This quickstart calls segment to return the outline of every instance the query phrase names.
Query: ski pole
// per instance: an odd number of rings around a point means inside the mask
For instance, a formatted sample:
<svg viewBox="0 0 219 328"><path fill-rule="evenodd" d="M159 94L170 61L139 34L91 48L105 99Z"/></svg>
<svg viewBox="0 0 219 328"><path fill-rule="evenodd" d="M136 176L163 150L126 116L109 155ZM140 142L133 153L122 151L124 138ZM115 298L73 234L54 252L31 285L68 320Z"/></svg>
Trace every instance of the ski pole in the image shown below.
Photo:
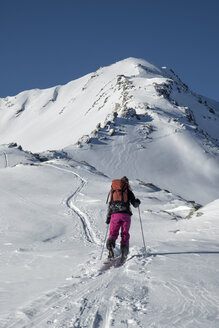
<svg viewBox="0 0 219 328"><path fill-rule="evenodd" d="M146 248L144 235L143 230L142 221L140 213L140 206L138 207L139 215L140 222L142 234L143 242L145 253L146 255Z"/></svg>
<svg viewBox="0 0 219 328"><path fill-rule="evenodd" d="M101 253L100 259L101 261L102 257L103 253L106 240L109 228L109 224L108 223L106 233L103 245Z"/></svg>

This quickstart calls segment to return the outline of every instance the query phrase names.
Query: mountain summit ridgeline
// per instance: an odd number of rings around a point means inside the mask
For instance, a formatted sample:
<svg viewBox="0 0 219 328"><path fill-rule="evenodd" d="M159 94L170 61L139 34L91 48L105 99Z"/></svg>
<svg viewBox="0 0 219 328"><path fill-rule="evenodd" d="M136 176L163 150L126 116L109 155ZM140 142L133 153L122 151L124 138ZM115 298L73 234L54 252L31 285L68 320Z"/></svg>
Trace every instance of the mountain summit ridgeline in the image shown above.
<svg viewBox="0 0 219 328"><path fill-rule="evenodd" d="M95 72L73 81L63 86L58 86L43 90L36 89L23 92L13 97L0 98L0 133L1 143L16 142L28 150L37 151L52 149L60 149L75 143L84 135L89 135L95 130L97 125L103 127L108 118L114 115L121 117L129 115L149 115L152 120L156 117L166 117L176 123L176 128L184 126L199 131L204 135L216 139L218 138L218 112L207 99L192 93L173 71L165 68L158 68L144 60L129 58L107 67L100 68Z"/></svg>

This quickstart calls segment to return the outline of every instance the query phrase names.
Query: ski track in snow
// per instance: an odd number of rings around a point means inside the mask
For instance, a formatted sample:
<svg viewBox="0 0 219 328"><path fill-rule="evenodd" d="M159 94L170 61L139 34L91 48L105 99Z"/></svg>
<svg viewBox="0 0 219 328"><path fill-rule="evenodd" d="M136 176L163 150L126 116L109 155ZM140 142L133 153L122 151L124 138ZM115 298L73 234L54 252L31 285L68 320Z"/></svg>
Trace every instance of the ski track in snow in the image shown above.
<svg viewBox="0 0 219 328"><path fill-rule="evenodd" d="M84 264L78 274L67 279L72 282L72 286L68 284L46 293L28 305L22 307L16 313L1 319L1 328L29 328L33 327L46 328L50 327L57 328L109 328L113 327L148 328L195 328L204 328L211 324L210 328L217 328L219 317L217 307L217 299L213 296L204 283L195 284L191 281L172 278L168 280L154 277L154 272L149 269L155 258L162 258L158 265L162 265L162 260L169 261L165 255L154 250L149 252L147 256L143 256L140 249L132 246L128 260L124 265L118 268L111 267L108 271L100 268L101 264L96 256ZM75 204L77 196L87 183L85 179L71 169L60 167L55 164L43 164L72 175L80 182L77 188L65 199L64 204L79 217L82 227L82 237L87 243L102 246L102 242L93 229L88 214L81 211ZM154 302L153 296L161 300ZM163 301L164 295L168 295L167 300ZM7 155L5 154L5 163L7 166ZM169 301L175 300L174 304Z"/></svg>
<svg viewBox="0 0 219 328"><path fill-rule="evenodd" d="M85 179L75 172L71 170L65 169L57 166L53 164L46 164L58 170L72 174L80 180L80 184L76 190L71 194L70 194L65 202L68 208L72 210L80 219L82 225L85 238L86 241L90 243L96 243L97 245L101 245L101 241L96 235L94 231L91 226L88 214L82 212L78 207L74 205L74 202L75 198L80 191L81 193L81 191L87 182Z"/></svg>
<svg viewBox="0 0 219 328"><path fill-rule="evenodd" d="M32 327L75 328L96 328L100 327L104 328L117 327L116 322L120 322L119 327L144 327L144 316L147 310L148 297L147 276L147 264L151 259L146 257L142 258L132 256L124 266L103 271L97 268L97 263L91 262L84 276L73 277L79 281L70 286L65 286L51 293L47 293L44 297L37 300L28 307L17 313L18 320L11 325L3 326L5 328L28 328ZM126 320L124 318L124 311L129 311L130 318ZM135 269L138 265L138 270Z"/></svg>
<svg viewBox="0 0 219 328"><path fill-rule="evenodd" d="M17 312L17 321L13 320L11 325L3 324L2 328L29 328L33 327L46 328L50 327L57 328L109 328L113 327L148 328L173 328L189 327L202 328L208 327L216 328L219 320L216 301L204 284L197 285L190 281L180 281L176 279L162 280L156 280L150 270L150 264L153 264L154 253L149 252L147 256L142 255L139 249L132 247L130 251L130 255L126 262L123 266L116 268L112 267L107 270L102 270L96 259L92 260L84 265L84 272L77 276L73 277L73 284L69 286L64 286L46 294L42 297L36 300L29 306ZM156 297L160 301L155 303L150 299L152 290L156 290ZM162 299L164 294L168 295L167 300ZM171 299L175 300L175 304L171 302Z"/></svg>
<svg viewBox="0 0 219 328"><path fill-rule="evenodd" d="M4 158L4 167L7 168L9 166L7 153L4 151L3 150L2 154Z"/></svg>
<svg viewBox="0 0 219 328"><path fill-rule="evenodd" d="M73 284L69 286L64 286L48 293L17 313L17 321L13 321L13 325L3 325L3 328L29 328L33 327L42 328L112 328L110 327L149 328L177 328L188 327L203 328L207 327L209 323L211 328L217 328L218 318L218 313L215 300L204 284L198 286L192 282L186 281L183 282L176 279L162 280L156 280L150 270L150 264L153 264L153 253L149 253L145 257L137 247L130 248L130 255L126 262L123 266L116 268L112 267L107 270L102 270L99 263L95 259L85 264L84 272L77 276L73 277ZM156 296L160 302L151 303L151 292L156 289ZM163 300L164 294L168 295L167 300ZM175 303L171 303L171 299L175 300Z"/></svg>

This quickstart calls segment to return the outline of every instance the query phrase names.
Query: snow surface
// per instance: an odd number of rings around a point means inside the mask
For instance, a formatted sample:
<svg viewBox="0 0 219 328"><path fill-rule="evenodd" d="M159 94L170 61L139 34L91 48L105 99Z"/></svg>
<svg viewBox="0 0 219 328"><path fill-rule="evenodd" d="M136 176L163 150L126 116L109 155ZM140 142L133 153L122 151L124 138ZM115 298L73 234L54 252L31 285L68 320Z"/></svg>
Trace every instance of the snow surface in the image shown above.
<svg viewBox="0 0 219 328"><path fill-rule="evenodd" d="M71 157L86 161L112 178L126 174L132 179L137 178L153 182L165 189L169 189L186 198L205 204L218 197L219 174L219 162L218 158L219 148L219 122L218 103L195 94L185 85L173 71L166 69L160 69L143 60L133 58L129 58L109 66L101 68L96 71L70 83L45 90L35 90L25 91L14 97L8 97L0 100L0 137L1 143L15 142L27 150L34 152L65 149ZM130 164L124 167L124 161Z"/></svg>
<svg viewBox="0 0 219 328"><path fill-rule="evenodd" d="M219 177L218 145L219 133L218 103L195 94L170 70L157 68L144 60L129 58L67 84L46 90L29 90L14 97L0 98L0 184L0 327L52 327L56 328L103 327L168 327L215 328L219 326L219 285L218 281L219 263L219 201L218 197ZM140 211L133 209L129 258L122 267L102 270L103 262L100 258L106 232L106 200L112 178L128 175L134 194L141 200ZM139 214L140 213L148 252L144 253ZM119 239L115 250L119 254ZM108 255L105 249L103 259Z"/></svg>

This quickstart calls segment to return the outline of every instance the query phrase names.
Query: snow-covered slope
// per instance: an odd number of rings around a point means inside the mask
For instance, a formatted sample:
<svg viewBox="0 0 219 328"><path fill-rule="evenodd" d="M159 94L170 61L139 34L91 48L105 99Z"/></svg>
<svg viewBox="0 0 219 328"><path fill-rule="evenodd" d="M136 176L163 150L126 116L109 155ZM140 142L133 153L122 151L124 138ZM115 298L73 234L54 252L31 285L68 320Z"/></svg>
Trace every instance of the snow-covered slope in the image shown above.
<svg viewBox="0 0 219 328"><path fill-rule="evenodd" d="M66 148L71 157L87 161L111 177L127 174L131 178L137 178L150 181L185 197L204 203L214 200L218 196L219 173L219 163L218 159L219 147L219 115L217 103L195 94L185 85L173 71L165 68L160 69L143 60L133 58L129 58L109 66L98 69L96 72L62 86L55 87L47 90L36 90L26 91L14 97L10 97L0 100L0 139L2 143L15 142L19 144L24 148L33 152L45 151L51 149L57 150Z"/></svg>
<svg viewBox="0 0 219 328"><path fill-rule="evenodd" d="M0 310L0 324L1 328L60 327L119 327L207 327L217 328L219 323L218 249L219 224L218 220L219 210L218 200L202 208L197 204L188 201L156 186L140 180L130 180L131 185L136 195L142 201L140 210L147 249L147 257L144 253L138 211L133 209L129 258L124 266L103 271L100 256L106 231L105 219L106 211L105 201L110 185L110 179L89 164L59 157L65 154L51 154L51 158L44 162L30 160L27 155L15 147L10 148L2 147L6 155L8 166L0 169L1 186L0 201L0 243L1 247L0 268L0 287L1 291ZM118 241L116 251L120 252Z"/></svg>
<svg viewBox="0 0 219 328"><path fill-rule="evenodd" d="M189 118L191 128L201 130L206 133L210 133L211 137L218 138L218 113L208 105L207 100L191 93L186 85L170 70L157 68L144 60L129 58L110 66L98 69L97 71L65 85L43 90L37 89L23 92L14 97L3 98L0 102L0 133L1 143L16 142L26 149L37 152L50 149L59 149L77 142L80 137L93 131L99 122L102 127L108 115L116 113L123 115L131 110L142 116L146 114L153 120L159 116L173 120L175 127L179 129L182 124L186 124Z"/></svg>
<svg viewBox="0 0 219 328"><path fill-rule="evenodd" d="M143 60L129 58L67 84L46 90L30 90L13 97L0 99L0 225L0 328L27 328L31 327L76 328L140 327L217 328L219 324L218 248L219 226L219 203L218 199L219 173L219 108L218 103L193 93L172 71L165 68L160 69ZM106 199L112 178L128 175L135 195L141 199L140 212L133 208L129 257L124 266L103 271L100 256L106 232ZM139 214L141 215L147 250L144 254ZM119 239L115 250L119 253ZM104 250L104 258L108 255Z"/></svg>

